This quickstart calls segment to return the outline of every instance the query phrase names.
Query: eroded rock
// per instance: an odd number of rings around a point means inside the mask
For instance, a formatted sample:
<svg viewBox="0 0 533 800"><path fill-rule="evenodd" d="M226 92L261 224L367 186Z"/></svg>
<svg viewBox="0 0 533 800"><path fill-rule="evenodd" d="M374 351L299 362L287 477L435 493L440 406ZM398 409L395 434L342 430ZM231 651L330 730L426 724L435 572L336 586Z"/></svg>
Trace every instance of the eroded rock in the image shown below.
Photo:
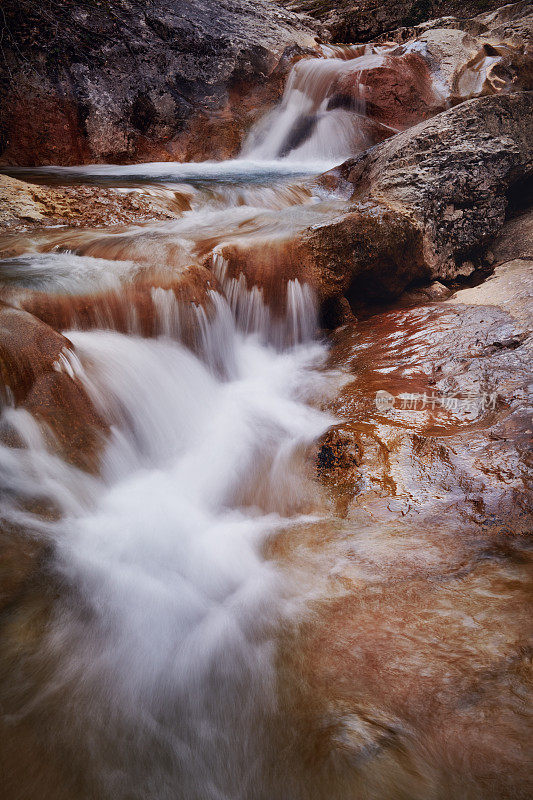
<svg viewBox="0 0 533 800"><path fill-rule="evenodd" d="M477 256L502 227L509 195L514 184L525 181L533 169L533 151L529 132L532 121L532 93L518 93L510 95L476 99L462 104L385 142L362 155L345 163L336 173L353 186L352 200L375 200L409 216L423 231L425 261L433 279L450 279L456 275L463 262Z"/></svg>
<svg viewBox="0 0 533 800"><path fill-rule="evenodd" d="M68 224L72 226L113 225L134 221L141 222L156 220L174 219L183 208L179 198L169 191L142 193L138 190L123 192L104 187L78 186L56 187L52 186L41 186L0 174L0 229L17 226L32 227L49 225Z"/></svg>
<svg viewBox="0 0 533 800"><path fill-rule="evenodd" d="M105 161L115 162L198 159L229 156L238 150L243 131L266 102L275 102L282 90L284 76L292 57L314 45L314 31L297 16L263 0L184 2L177 5L169 0L158 0L149 4L128 0L114 7L83 0L74 5L57 0L41 8L32 2L7 2L3 6L4 21L3 60L0 83L5 101L0 112L4 164L74 164Z"/></svg>
<svg viewBox="0 0 533 800"><path fill-rule="evenodd" d="M3 399L28 410L43 424L43 432L52 449L57 449L63 458L81 468L93 472L97 469L101 450L109 427L95 409L79 381L75 378L69 365L69 354L73 349L69 340L27 312L1 303L0 308L0 371Z"/></svg>

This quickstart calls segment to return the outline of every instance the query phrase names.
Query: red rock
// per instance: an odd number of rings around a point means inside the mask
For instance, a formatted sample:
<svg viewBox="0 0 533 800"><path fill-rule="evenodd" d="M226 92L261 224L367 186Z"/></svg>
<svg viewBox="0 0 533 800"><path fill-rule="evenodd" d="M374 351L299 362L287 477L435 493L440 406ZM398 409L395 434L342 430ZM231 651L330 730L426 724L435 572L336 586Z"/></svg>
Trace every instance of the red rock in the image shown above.
<svg viewBox="0 0 533 800"><path fill-rule="evenodd" d="M443 99L435 90L428 64L422 56L416 53L408 53L400 55L386 55L382 64L353 74L348 73L338 80L338 91L353 98L354 103L362 101L365 105L366 114L373 120L398 130L404 129L430 117L444 109Z"/></svg>
<svg viewBox="0 0 533 800"><path fill-rule="evenodd" d="M108 425L97 412L80 382L61 366L65 361L66 354L74 349L68 339L25 311L0 304L0 376L4 387L9 387L9 392L18 405L28 409L44 426L43 430L53 448L58 450L63 458L81 468L93 472L97 470L101 449L108 431Z"/></svg>

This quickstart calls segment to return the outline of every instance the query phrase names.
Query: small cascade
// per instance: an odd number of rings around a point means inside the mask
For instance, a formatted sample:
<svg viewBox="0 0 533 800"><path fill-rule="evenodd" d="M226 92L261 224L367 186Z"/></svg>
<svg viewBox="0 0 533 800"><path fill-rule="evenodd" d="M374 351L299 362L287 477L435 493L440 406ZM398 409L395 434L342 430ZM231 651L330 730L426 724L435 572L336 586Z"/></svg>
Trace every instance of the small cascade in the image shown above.
<svg viewBox="0 0 533 800"><path fill-rule="evenodd" d="M245 276L242 272L237 278L228 275L228 262L221 253L215 251L213 255L213 270L223 289L233 316L239 329L248 334L257 334L263 343L273 345L279 349L310 342L314 338L318 323L318 310L313 291L309 286L295 279L287 281L282 305L283 313L279 314L274 313L265 300L263 288L256 285L249 287Z"/></svg>
<svg viewBox="0 0 533 800"><path fill-rule="evenodd" d="M373 143L371 135L365 123L365 103L363 94L356 90L361 74L366 70L380 66L384 61L385 48L360 47L356 46L332 47L322 46L322 58L299 59L291 70L281 103L252 129L244 145L242 153L243 157L255 159L288 159L296 162L313 161L339 161L365 149ZM350 85L350 91L345 90L347 81Z"/></svg>
<svg viewBox="0 0 533 800"><path fill-rule="evenodd" d="M65 331L75 350L61 354L61 369L80 383L110 431L97 478L64 463L44 439L39 425L27 411L7 405L0 416L0 428L17 446L0 446L0 483L10 499L3 507L4 520L54 542L54 572L64 588L48 628L38 636L27 683L14 686L18 718L31 727L48 720L41 737L52 761L70 751L69 768L94 788L76 793L83 800L94 796L124 800L218 800L223 797L258 797L268 771L265 727L276 713L274 631L284 613L285 587L277 568L262 555L269 537L316 508L316 486L307 474L302 454L333 421L305 401L322 393L325 379L315 368L325 359L325 346L315 341L315 306L311 291L294 280L287 287L286 314L272 314L258 291L226 278L227 297L210 291L209 306L180 303L172 290L152 288L156 338L138 336L133 315L128 332L108 330ZM54 514L44 522L34 508L44 499ZM195 349L182 346L194 318Z"/></svg>

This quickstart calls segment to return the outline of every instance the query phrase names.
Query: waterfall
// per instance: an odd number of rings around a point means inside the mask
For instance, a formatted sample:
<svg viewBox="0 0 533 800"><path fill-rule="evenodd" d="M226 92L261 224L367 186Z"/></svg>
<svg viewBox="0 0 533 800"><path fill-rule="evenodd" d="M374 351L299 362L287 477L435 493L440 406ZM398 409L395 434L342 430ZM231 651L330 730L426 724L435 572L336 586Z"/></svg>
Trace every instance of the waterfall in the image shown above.
<svg viewBox="0 0 533 800"><path fill-rule="evenodd" d="M243 146L242 156L251 159L285 159L296 162L317 161L330 161L337 162L365 149L373 142L365 122L365 108L364 95L357 90L363 71L382 65L384 58L380 48L341 47L323 47L322 58L308 58L297 61L291 69L281 103L253 127Z"/></svg>
<svg viewBox="0 0 533 800"><path fill-rule="evenodd" d="M299 455L332 423L328 415L307 405L307 399L320 393L324 378L315 368L324 360L325 347L315 340L316 308L311 291L294 280L288 287L284 316L274 316L257 293L226 280L224 295L212 291L210 314L198 305L184 309L170 290L152 290L158 333L153 339L114 330L66 331L74 349L63 352L61 367L81 383L111 430L98 477L90 477L60 460L29 413L7 404L1 419L2 429L15 432L19 447L0 447L0 482L12 497L45 498L58 512L56 521L44 522L14 500L2 508L7 523L32 528L53 542L55 575L64 588L36 654L31 676L46 673L45 663L52 653L51 675L25 687L17 707L18 718L31 726L49 720L41 734L50 755L69 751L70 768L84 775L95 795L79 790L77 796L151 800L209 800L262 796L266 755L264 726L276 710L274 632L284 614L286 587L277 567L262 554L268 539L313 509L315 491L309 477L299 468ZM184 312L196 315L196 348L182 343Z"/></svg>

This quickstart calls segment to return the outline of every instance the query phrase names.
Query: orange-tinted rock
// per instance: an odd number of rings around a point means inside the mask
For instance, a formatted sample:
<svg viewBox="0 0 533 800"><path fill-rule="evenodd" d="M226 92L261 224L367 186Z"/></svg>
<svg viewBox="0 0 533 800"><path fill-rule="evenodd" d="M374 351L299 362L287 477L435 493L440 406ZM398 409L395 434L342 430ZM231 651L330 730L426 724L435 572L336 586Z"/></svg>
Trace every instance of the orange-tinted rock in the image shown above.
<svg viewBox="0 0 533 800"><path fill-rule="evenodd" d="M255 285L262 287L269 302L284 302L286 281L295 279L313 286L322 304L348 293L353 299L391 297L401 292L409 282L425 275L419 230L409 218L390 209L376 204L350 206L344 214L326 216L311 226L294 231L290 237L244 241L221 247L220 252L226 262L226 275L235 278L244 273L250 288Z"/></svg>
<svg viewBox="0 0 533 800"><path fill-rule="evenodd" d="M262 89L272 77L272 87L267 89L278 97L281 90L280 75L287 71L291 57L314 46L315 34L302 18L263 0L236 4L227 0L209 0L177 6L164 0L154 0L142 14L137 3L127 0L116 6L84 0L74 4L53 0L44 9L27 0L5 0L3 10L6 32L0 78L4 100L0 112L2 161L12 164L74 164L96 162L128 163L143 160L171 160L220 157L237 152L243 127L249 127L249 116L266 101Z"/></svg>
<svg viewBox="0 0 533 800"><path fill-rule="evenodd" d="M184 208L182 199L171 192L140 192L136 190L131 192L120 192L106 187L74 186L59 187L38 185L0 175L0 228L10 228L15 225L24 226L68 224L72 226L80 226L117 225L122 223L172 219Z"/></svg>
<svg viewBox="0 0 533 800"><path fill-rule="evenodd" d="M71 348L70 341L27 312L1 304L0 309L0 375L4 386L8 386L15 400L19 402L25 399L34 382L44 374L50 373L63 352Z"/></svg>
<svg viewBox="0 0 533 800"><path fill-rule="evenodd" d="M65 366L68 352L73 350L69 340L27 312L0 304L0 372L3 393L8 386L9 393L17 405L27 408L42 424L45 437L49 431L53 434L52 449L57 449L66 460L86 470L95 471L98 466L98 457L109 427L94 408L83 387Z"/></svg>
<svg viewBox="0 0 533 800"><path fill-rule="evenodd" d="M23 404L24 408L31 412L39 422L44 424L44 436L49 439L50 448L57 451L69 462L80 468L89 472L96 472L99 464L99 456L108 431L108 426L96 410L82 386L68 374L57 372L40 375L35 381Z"/></svg>
<svg viewBox="0 0 533 800"><path fill-rule="evenodd" d="M419 53L406 53L401 55L386 55L381 65L353 74L345 74L338 82L338 93L352 98L354 103L363 103L366 113L371 119L397 130L406 128L430 117L444 109L443 98L434 88L432 76L427 62Z"/></svg>
<svg viewBox="0 0 533 800"><path fill-rule="evenodd" d="M193 265L180 271L143 273L142 280L122 286L118 289L89 294L73 295L56 294L19 289L4 289L1 294L4 300L30 313L55 330L107 328L125 333L135 333L145 336L154 336L160 333L153 291L158 289L171 292L177 302L184 308L189 305L209 307L209 292L218 288L218 283L213 273L200 266Z"/></svg>

